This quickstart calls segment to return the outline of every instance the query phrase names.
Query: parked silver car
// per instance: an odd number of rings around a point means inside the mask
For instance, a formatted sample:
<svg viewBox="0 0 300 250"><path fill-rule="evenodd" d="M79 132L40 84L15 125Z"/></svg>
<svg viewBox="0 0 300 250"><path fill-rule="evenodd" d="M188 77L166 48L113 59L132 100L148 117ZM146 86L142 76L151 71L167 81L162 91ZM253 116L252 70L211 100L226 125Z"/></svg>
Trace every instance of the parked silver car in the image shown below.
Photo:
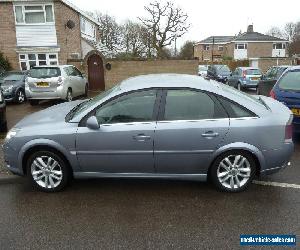
<svg viewBox="0 0 300 250"><path fill-rule="evenodd" d="M25 87L26 97L32 105L37 105L40 100L60 99L70 101L75 97L83 95L87 96L88 89L88 85L87 80L83 74L75 67L71 65L62 65L60 66L43 66L33 67L30 71L25 83Z"/></svg>
<svg viewBox="0 0 300 250"><path fill-rule="evenodd" d="M261 80L262 74L260 69L251 67L239 67L235 69L235 70L228 79L227 84L236 88L241 91L243 88L257 88L258 86L258 82Z"/></svg>
<svg viewBox="0 0 300 250"><path fill-rule="evenodd" d="M131 78L92 99L60 104L26 117L8 132L4 145L5 161L9 170L17 175L27 175L34 185L43 191L54 192L62 189L72 177L79 178L104 177L170 178L205 181L208 176L219 189L231 192L243 191L250 183L255 174L260 175L274 173L287 165L293 151L291 124L293 116L290 110L279 102L268 97L247 95L228 86L196 76L171 74L158 74Z"/></svg>

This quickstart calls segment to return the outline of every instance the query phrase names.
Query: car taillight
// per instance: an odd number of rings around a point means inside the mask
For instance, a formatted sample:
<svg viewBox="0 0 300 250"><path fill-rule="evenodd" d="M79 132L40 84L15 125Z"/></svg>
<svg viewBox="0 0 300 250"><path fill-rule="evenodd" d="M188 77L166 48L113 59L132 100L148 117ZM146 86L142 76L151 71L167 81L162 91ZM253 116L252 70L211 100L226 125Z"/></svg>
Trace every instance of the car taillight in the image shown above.
<svg viewBox="0 0 300 250"><path fill-rule="evenodd" d="M63 82L63 79L60 75L60 77L58 77L58 83L60 86Z"/></svg>
<svg viewBox="0 0 300 250"><path fill-rule="evenodd" d="M276 99L276 96L274 90L272 89L269 94L271 98Z"/></svg>
<svg viewBox="0 0 300 250"><path fill-rule="evenodd" d="M243 70L243 74L242 75L245 80L246 77L246 72L247 71Z"/></svg>
<svg viewBox="0 0 300 250"><path fill-rule="evenodd" d="M291 140L293 135L293 124L292 126L293 115L291 115L289 120L287 124L286 123L285 132L285 140Z"/></svg>

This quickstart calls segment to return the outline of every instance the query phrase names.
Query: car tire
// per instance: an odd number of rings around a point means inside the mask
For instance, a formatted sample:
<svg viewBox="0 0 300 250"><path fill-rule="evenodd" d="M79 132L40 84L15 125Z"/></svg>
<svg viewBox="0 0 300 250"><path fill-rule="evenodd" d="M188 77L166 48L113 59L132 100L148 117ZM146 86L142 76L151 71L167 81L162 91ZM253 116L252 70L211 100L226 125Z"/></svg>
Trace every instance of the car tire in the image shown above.
<svg viewBox="0 0 300 250"><path fill-rule="evenodd" d="M256 94L259 95L260 95L260 91L258 86L256 89Z"/></svg>
<svg viewBox="0 0 300 250"><path fill-rule="evenodd" d="M242 88L241 83L238 83L237 85L237 89L240 91L242 91Z"/></svg>
<svg viewBox="0 0 300 250"><path fill-rule="evenodd" d="M6 120L5 122L0 125L0 133L4 133L8 131L7 124Z"/></svg>
<svg viewBox="0 0 300 250"><path fill-rule="evenodd" d="M29 102L31 106L35 106L39 104L39 101L37 100L30 100Z"/></svg>
<svg viewBox="0 0 300 250"><path fill-rule="evenodd" d="M21 89L16 92L16 96L15 99L16 103L20 104L24 103L26 99L24 90Z"/></svg>
<svg viewBox="0 0 300 250"><path fill-rule="evenodd" d="M231 192L240 192L248 188L252 181L255 175L256 169L256 164L254 159L252 155L244 151L234 150L225 153L217 157L210 169L209 174L212 181L216 188L222 191Z"/></svg>
<svg viewBox="0 0 300 250"><path fill-rule="evenodd" d="M71 172L69 167L65 160L58 154L50 151L39 151L34 153L28 158L27 163L27 175L32 185L39 190L45 192L56 192L60 191L67 186L71 178Z"/></svg>
<svg viewBox="0 0 300 250"><path fill-rule="evenodd" d="M88 84L85 85L85 90L84 97L88 97Z"/></svg>
<svg viewBox="0 0 300 250"><path fill-rule="evenodd" d="M72 90L70 89L68 89L66 97L66 101L69 102L73 101L73 97Z"/></svg>

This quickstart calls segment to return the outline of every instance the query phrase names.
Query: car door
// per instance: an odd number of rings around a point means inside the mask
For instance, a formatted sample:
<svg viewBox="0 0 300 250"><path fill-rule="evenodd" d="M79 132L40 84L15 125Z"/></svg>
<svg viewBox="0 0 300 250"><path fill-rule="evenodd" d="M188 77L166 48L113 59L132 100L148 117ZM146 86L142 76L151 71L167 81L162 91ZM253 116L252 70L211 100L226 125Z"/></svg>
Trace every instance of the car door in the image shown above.
<svg viewBox="0 0 300 250"><path fill-rule="evenodd" d="M154 145L155 168L158 173L171 174L206 174L208 167L212 160L212 156L218 146L224 139L229 129L229 119L227 113L214 96L207 93L191 89L170 89L164 91L160 109L160 115L155 132Z"/></svg>
<svg viewBox="0 0 300 250"><path fill-rule="evenodd" d="M160 91L154 89L150 89L124 94L102 105L94 110L91 115L95 115L100 125L99 130L94 130L87 128L84 124L78 128L76 139L76 145L77 155L82 171L85 172L123 173L154 173L153 144L157 110L156 109Z"/></svg>
<svg viewBox="0 0 300 250"><path fill-rule="evenodd" d="M266 74L261 78L263 79L259 81L258 86L258 93L261 95L269 96L269 94L274 85L275 85L276 81L276 77L278 69L277 67L272 67L272 68L268 70Z"/></svg>

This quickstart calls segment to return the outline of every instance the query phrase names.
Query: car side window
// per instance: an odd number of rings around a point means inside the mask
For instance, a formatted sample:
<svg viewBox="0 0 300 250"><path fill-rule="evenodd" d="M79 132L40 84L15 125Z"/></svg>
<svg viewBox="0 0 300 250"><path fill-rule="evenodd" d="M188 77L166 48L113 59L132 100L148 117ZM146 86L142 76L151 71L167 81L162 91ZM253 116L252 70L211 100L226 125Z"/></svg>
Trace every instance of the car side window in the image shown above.
<svg viewBox="0 0 300 250"><path fill-rule="evenodd" d="M73 68L73 76L82 76L81 72L75 67L71 67Z"/></svg>
<svg viewBox="0 0 300 250"><path fill-rule="evenodd" d="M167 93L165 107L164 120L195 120L208 119L223 118L228 117L226 113L219 105L215 103L213 99L206 93L194 90L183 90L177 89L179 90L168 90Z"/></svg>
<svg viewBox="0 0 300 250"><path fill-rule="evenodd" d="M102 106L96 110L95 115L100 125L101 124L127 123L136 122L145 122L153 120L153 112L156 99L157 91L155 90L148 90L144 91L140 91L127 94L119 97L113 100Z"/></svg>
<svg viewBox="0 0 300 250"><path fill-rule="evenodd" d="M218 97L218 98L228 113L231 119L232 118L241 118L252 117L256 117L256 115L252 112L238 104L227 99L222 97Z"/></svg>

